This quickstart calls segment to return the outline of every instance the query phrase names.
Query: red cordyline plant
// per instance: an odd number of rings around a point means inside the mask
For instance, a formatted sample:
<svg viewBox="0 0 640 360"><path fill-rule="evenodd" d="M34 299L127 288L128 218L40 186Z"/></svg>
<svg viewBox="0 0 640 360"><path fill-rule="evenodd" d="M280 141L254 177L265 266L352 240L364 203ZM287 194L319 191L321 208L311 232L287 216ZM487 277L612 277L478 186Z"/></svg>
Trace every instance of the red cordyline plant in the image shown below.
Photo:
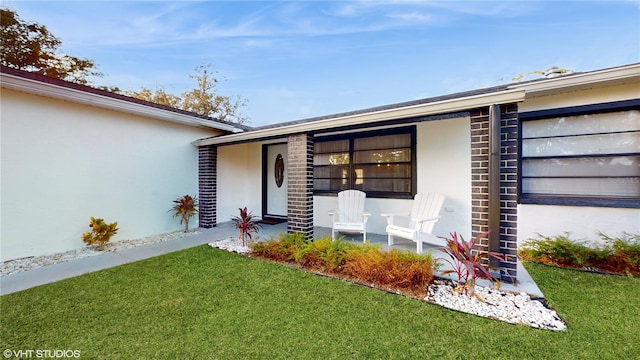
<svg viewBox="0 0 640 360"><path fill-rule="evenodd" d="M461 235L459 236L456 232L450 233L451 238L446 239L447 246L440 249L451 257L452 261L446 260L453 268L442 271L442 275L454 273L458 276L458 289L463 293L467 294L469 297L474 296L483 301L475 292L475 283L478 278L483 279L492 280L492 277L487 267L481 261L484 254L499 259L504 259L504 255L498 253L474 250L474 248L481 239L487 237L490 231L487 231L466 242Z"/></svg>
<svg viewBox="0 0 640 360"><path fill-rule="evenodd" d="M184 232L187 233L189 225L189 219L194 216L198 211L198 202L197 198L189 195L185 195L178 198L173 201L174 205L172 209L168 211L173 211L175 217L180 217L180 224L185 224L185 228Z"/></svg>
<svg viewBox="0 0 640 360"><path fill-rule="evenodd" d="M240 216L236 216L231 219L234 223L236 228L240 231L239 237L242 241L242 245L245 246L247 239L252 240L252 233L257 233L261 226L257 219L255 221L253 214L247 210L247 206L243 208L239 208Z"/></svg>

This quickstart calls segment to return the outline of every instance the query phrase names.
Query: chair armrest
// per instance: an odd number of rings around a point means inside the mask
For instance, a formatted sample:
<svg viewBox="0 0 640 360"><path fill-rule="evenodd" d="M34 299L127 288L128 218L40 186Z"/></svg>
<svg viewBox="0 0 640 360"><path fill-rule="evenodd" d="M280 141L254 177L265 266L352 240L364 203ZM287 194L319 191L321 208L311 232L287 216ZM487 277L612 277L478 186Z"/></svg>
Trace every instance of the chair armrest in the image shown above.
<svg viewBox="0 0 640 360"><path fill-rule="evenodd" d="M420 224L424 222L433 221L437 221L442 217L438 216L431 216L433 217L429 217L420 219L411 219L414 221L418 224Z"/></svg>
<svg viewBox="0 0 640 360"><path fill-rule="evenodd" d="M408 212L403 212L401 213L389 213L381 214L381 216L385 217L387 220L387 224L390 225L394 225L394 217L407 217L411 214Z"/></svg>
<svg viewBox="0 0 640 360"><path fill-rule="evenodd" d="M363 214L363 222L366 223L368 219L371 215L371 213L366 211Z"/></svg>
<svg viewBox="0 0 640 360"><path fill-rule="evenodd" d="M403 212L401 213L387 213L381 214L381 216L386 217L403 216L407 217L411 214L408 212Z"/></svg>

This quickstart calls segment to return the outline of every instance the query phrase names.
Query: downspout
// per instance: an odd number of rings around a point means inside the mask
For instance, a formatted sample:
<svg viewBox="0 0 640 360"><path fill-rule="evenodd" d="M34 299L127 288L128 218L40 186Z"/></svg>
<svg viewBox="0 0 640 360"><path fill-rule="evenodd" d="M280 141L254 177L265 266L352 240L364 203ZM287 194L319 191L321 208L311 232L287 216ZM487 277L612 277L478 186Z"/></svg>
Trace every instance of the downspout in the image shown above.
<svg viewBox="0 0 640 360"><path fill-rule="evenodd" d="M501 128L500 105L493 104L489 108L489 153L488 176L489 180L488 191L488 227L491 231L488 238L488 250L491 252L500 252L500 233L501 213L500 208L501 196L500 192L501 174L500 154L501 146ZM489 266L492 268L500 268L500 261L492 257L489 257Z"/></svg>

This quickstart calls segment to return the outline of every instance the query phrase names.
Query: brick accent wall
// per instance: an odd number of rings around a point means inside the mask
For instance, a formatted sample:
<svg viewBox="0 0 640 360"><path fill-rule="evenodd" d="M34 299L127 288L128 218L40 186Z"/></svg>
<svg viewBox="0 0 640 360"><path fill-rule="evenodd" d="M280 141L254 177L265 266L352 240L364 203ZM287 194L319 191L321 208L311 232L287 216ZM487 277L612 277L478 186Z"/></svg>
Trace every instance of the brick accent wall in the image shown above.
<svg viewBox="0 0 640 360"><path fill-rule="evenodd" d="M488 215L489 203L488 196L489 176L488 172L489 166L489 108L483 108L471 111L470 115L471 137L471 148L472 200L472 236L474 237L488 230ZM488 251L488 244L485 238L478 246L479 250Z"/></svg>
<svg viewBox="0 0 640 360"><path fill-rule="evenodd" d="M288 137L288 179L288 233L302 233L308 241L313 239L313 156L314 152L313 143L313 137L309 134L296 134Z"/></svg>
<svg viewBox="0 0 640 360"><path fill-rule="evenodd" d="M517 273L517 208L518 160L518 116L516 104L500 105L500 215L500 229L490 229L494 232L499 230L499 251L506 256L505 260L500 262L501 277L503 281L512 282L516 281ZM472 236L476 236L489 229L489 107L470 111L471 141L472 201ZM484 238L479 245L477 250L488 251L489 247L488 240Z"/></svg>
<svg viewBox="0 0 640 360"><path fill-rule="evenodd" d="M204 146L198 148L198 181L199 185L198 189L199 193L199 226L202 228L211 228L216 226L217 222L217 207L216 203L217 199L217 146Z"/></svg>
<svg viewBox="0 0 640 360"><path fill-rule="evenodd" d="M501 262L502 278L506 281L515 282L517 274L517 212L519 168L518 164L519 150L519 130L518 109L517 104L510 104L501 106L501 130L500 177L501 181L500 186L500 252L506 256L506 260Z"/></svg>

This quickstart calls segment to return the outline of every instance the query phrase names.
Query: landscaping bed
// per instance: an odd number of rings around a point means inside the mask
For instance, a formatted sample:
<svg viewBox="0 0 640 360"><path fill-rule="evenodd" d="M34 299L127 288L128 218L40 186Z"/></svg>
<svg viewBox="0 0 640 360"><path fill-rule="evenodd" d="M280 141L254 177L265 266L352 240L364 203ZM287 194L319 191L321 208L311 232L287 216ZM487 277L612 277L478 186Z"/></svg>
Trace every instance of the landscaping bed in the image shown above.
<svg viewBox="0 0 640 360"><path fill-rule="evenodd" d="M475 285L473 293L462 292L455 282L437 278L434 273L442 266L429 254L417 254L407 251L392 250L383 252L380 247L367 244L356 244L339 240L333 241L329 237L307 242L299 235L283 235L278 238L263 242L256 242L244 247L238 239L211 242L210 246L245 254L254 258L283 264L315 274L334 278L431 303L454 310L515 324L521 324L543 329L556 330L565 330L567 326L554 310L547 307L546 302L531 298L528 294L507 292Z"/></svg>
<svg viewBox="0 0 640 360"><path fill-rule="evenodd" d="M556 236L546 236L540 235L535 239L530 239L519 249L518 254L522 260L548 265L563 267L604 274L610 274L640 277L640 235L623 233L615 238L602 233L597 234L601 239L601 245L571 239L569 233Z"/></svg>

